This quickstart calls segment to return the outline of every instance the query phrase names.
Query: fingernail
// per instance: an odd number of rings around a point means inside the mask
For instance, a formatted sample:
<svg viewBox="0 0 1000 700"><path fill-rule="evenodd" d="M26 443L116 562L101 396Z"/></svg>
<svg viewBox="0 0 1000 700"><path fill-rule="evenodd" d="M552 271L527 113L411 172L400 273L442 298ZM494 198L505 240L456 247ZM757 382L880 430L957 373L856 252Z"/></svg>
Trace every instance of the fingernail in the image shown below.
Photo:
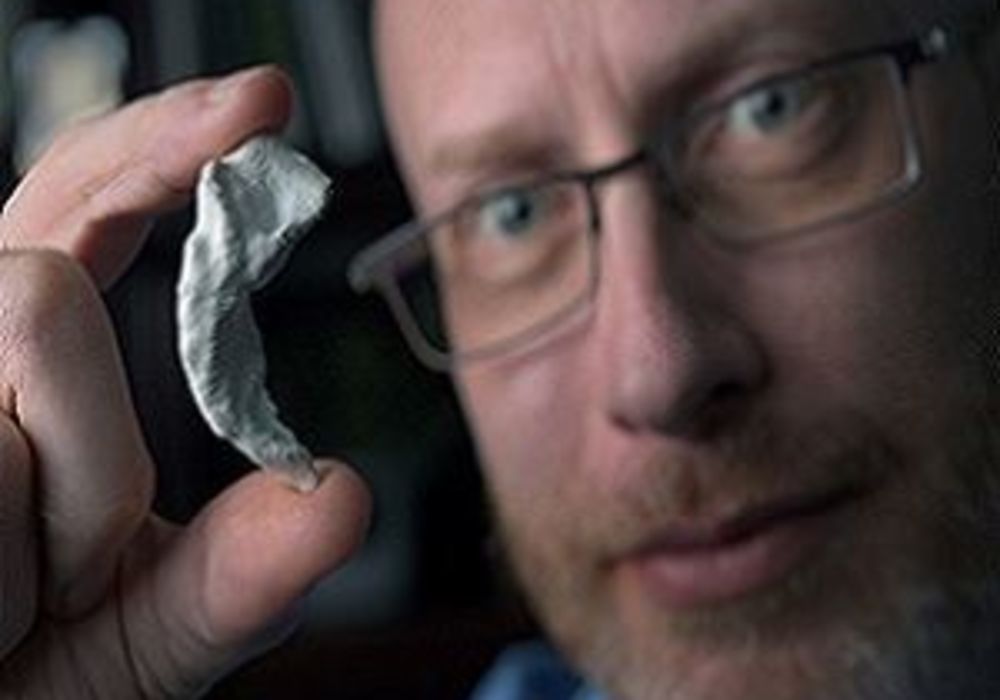
<svg viewBox="0 0 1000 700"><path fill-rule="evenodd" d="M248 68L232 74L221 80L213 87L209 96L209 101L214 104L220 104L226 102L234 94L238 92L246 83L250 82L262 73L268 71L267 67L257 66L256 67Z"/></svg>

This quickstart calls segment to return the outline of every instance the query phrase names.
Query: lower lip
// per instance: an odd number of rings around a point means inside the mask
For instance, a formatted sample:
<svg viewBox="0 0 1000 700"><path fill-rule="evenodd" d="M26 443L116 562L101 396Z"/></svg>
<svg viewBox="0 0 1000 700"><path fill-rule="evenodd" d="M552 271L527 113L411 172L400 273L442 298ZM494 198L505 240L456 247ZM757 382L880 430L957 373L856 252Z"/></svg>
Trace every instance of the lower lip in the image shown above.
<svg viewBox="0 0 1000 700"><path fill-rule="evenodd" d="M775 523L736 542L681 552L652 551L628 562L627 567L633 568L645 590L667 607L678 609L692 609L720 604L753 594L779 582L805 563L810 554L816 551L827 537L832 521L843 507L836 507L819 513L789 518Z"/></svg>

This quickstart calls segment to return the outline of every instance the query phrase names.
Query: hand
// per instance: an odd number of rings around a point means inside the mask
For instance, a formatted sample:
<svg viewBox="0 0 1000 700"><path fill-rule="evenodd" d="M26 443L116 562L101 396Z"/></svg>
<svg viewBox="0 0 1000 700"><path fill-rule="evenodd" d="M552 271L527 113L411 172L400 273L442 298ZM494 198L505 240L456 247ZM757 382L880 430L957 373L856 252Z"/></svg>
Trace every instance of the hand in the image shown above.
<svg viewBox="0 0 1000 700"><path fill-rule="evenodd" d="M196 695L228 668L276 641L286 627L287 611L316 580L346 559L363 537L369 511L368 492L349 468L335 464L318 491L303 496L261 472L250 475L221 495L185 529L167 523L150 512L154 471L136 419L110 324L97 290L112 284L138 252L152 217L186 202L202 164L259 132L276 130L286 121L292 104L287 80L275 69L265 68L239 74L227 80L188 83L76 128L57 140L12 196L0 221L0 698L170 698Z"/></svg>

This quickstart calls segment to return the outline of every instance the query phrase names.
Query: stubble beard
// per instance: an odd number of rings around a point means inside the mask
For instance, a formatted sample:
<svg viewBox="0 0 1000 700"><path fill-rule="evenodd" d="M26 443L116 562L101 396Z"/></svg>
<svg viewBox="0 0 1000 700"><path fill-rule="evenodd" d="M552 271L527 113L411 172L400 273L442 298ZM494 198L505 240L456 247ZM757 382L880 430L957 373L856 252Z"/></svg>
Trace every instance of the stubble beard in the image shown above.
<svg viewBox="0 0 1000 700"><path fill-rule="evenodd" d="M817 560L770 589L727 606L688 615L655 610L637 630L635 610L626 610L592 561L587 542L615 542L618 536L600 528L606 514L610 529L629 530L628 516L608 503L608 514L593 506L588 517L594 524L576 523L583 535L561 543L518 513L506 513L494 497L509 562L531 606L560 647L586 675L624 700L860 700L991 700L1000 694L1000 562L1000 432L992 400L989 408L969 409L940 432L941 450L915 467L883 440L873 435L841 452L846 467L885 470L890 491L910 491L921 497L890 500L888 517L898 525L909 520L920 535L902 546L926 539L928 544L889 566L869 554L881 552L888 561L896 554L892 541L877 542L900 529L881 532L879 516L868 520L872 532L852 529L849 537L837 538ZM634 504L640 510L652 508L658 489L643 487ZM758 435L744 442L760 449L769 439ZM771 456L780 464L787 450L757 453ZM875 540L870 546L856 540L859 536Z"/></svg>

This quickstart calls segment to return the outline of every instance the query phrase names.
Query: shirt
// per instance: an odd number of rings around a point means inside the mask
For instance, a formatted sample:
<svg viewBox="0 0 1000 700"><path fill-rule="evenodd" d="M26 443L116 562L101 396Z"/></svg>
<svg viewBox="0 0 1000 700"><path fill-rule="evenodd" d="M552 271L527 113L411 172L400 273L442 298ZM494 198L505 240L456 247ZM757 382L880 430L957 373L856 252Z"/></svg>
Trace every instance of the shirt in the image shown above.
<svg viewBox="0 0 1000 700"><path fill-rule="evenodd" d="M609 700L604 695L581 679L548 644L538 641L533 641L516 645L502 653L494 665L487 673L469 700Z"/></svg>

